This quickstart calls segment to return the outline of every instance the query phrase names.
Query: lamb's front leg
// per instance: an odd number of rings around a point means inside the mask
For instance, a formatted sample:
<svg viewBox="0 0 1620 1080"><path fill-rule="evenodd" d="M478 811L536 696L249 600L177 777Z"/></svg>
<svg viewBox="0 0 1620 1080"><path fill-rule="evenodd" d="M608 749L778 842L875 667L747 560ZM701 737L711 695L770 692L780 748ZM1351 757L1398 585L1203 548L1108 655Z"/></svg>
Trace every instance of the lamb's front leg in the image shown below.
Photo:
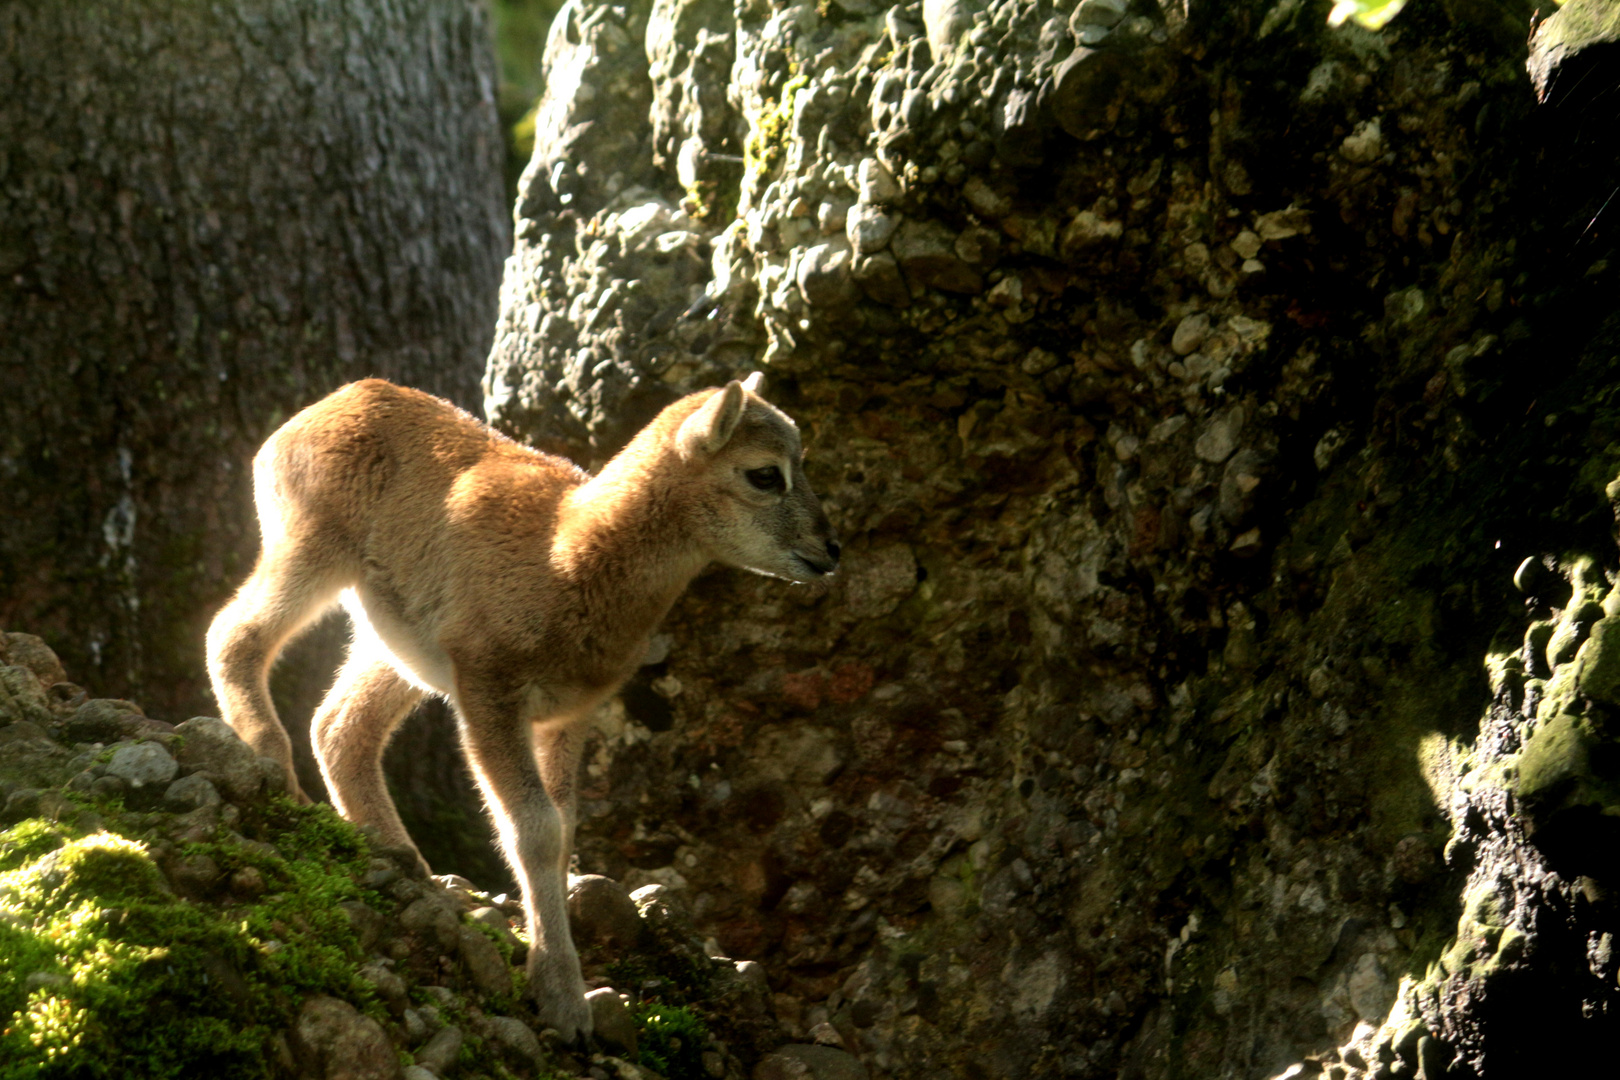
<svg viewBox="0 0 1620 1080"><path fill-rule="evenodd" d="M501 846L523 889L531 944L527 966L530 992L535 999L542 1024L556 1028L568 1041L592 1033L592 1017L584 996L584 981L567 922L565 863L570 824L548 794L536 765L527 720L520 715L516 690L492 693L458 678L462 740L472 769L492 812Z"/></svg>

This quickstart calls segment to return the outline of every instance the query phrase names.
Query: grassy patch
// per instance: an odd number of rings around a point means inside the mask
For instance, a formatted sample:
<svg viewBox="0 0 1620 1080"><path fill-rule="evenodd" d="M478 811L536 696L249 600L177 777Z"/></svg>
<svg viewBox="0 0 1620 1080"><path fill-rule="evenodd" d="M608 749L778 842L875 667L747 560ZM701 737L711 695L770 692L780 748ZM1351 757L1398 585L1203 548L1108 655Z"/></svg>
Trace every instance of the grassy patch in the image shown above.
<svg viewBox="0 0 1620 1080"><path fill-rule="evenodd" d="M702 1061L702 1049L709 1035L707 1027L699 1016L689 1008L658 1003L646 1003L633 1008L632 1014L638 1029L638 1063L657 1072L670 1080L698 1080L706 1075Z"/></svg>

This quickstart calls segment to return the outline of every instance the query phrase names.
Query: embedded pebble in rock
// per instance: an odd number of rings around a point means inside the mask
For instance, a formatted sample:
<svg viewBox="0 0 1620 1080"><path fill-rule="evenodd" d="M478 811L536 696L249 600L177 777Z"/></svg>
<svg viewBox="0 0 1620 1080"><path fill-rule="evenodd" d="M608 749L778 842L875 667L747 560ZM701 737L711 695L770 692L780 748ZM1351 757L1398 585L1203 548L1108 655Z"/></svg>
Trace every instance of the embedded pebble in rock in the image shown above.
<svg viewBox="0 0 1620 1080"><path fill-rule="evenodd" d="M881 250L887 245L894 232L897 223L894 217L873 206L862 205L852 208L846 220L846 229L849 241L858 254L869 255Z"/></svg>
<svg viewBox="0 0 1620 1080"><path fill-rule="evenodd" d="M807 250L799 263L797 281L806 303L814 307L831 308L848 306L857 296L850 269L851 254L847 246L840 242L833 244L819 244Z"/></svg>
<svg viewBox="0 0 1620 1080"><path fill-rule="evenodd" d="M447 953L457 951L461 943L461 925L456 913L438 896L425 896L410 903L398 916L399 925L410 933L435 941Z"/></svg>
<svg viewBox="0 0 1620 1080"><path fill-rule="evenodd" d="M504 912L494 907L480 906L468 912L469 918L493 929L514 951L514 955L526 952L526 948L518 937L513 933L510 920ZM515 958L514 963L520 962Z"/></svg>
<svg viewBox="0 0 1620 1080"><path fill-rule="evenodd" d="M362 949L368 951L375 946L383 931L385 922L381 914L365 902L357 900L341 901L338 906L345 914L359 938ZM233 877L233 892L236 887Z"/></svg>
<svg viewBox="0 0 1620 1080"><path fill-rule="evenodd" d="M91 699L77 708L64 726L64 737L76 742L111 742L138 734L146 719L137 705L118 699Z"/></svg>
<svg viewBox="0 0 1620 1080"><path fill-rule="evenodd" d="M293 1050L304 1070L324 1080L397 1080L403 1074L395 1049L377 1022L359 1012L346 1002L327 996L315 996L305 1003L293 1028L291 1039Z"/></svg>
<svg viewBox="0 0 1620 1080"><path fill-rule="evenodd" d="M621 1000L617 991L610 987L604 987L587 992L586 998L591 1010L594 1036L605 1044L610 1051L628 1059L635 1059L638 1042L635 1021Z"/></svg>
<svg viewBox="0 0 1620 1080"><path fill-rule="evenodd" d="M57 654L38 636L17 632L8 632L0 640L0 660L9 665L22 667L32 672L41 686L47 688L66 681L67 674Z"/></svg>
<svg viewBox="0 0 1620 1080"><path fill-rule="evenodd" d="M1224 462L1238 446L1238 436L1244 424L1244 415L1241 406L1233 406L1223 411L1206 423L1194 443L1194 451L1201 460L1216 464Z"/></svg>
<svg viewBox="0 0 1620 1080"><path fill-rule="evenodd" d="M167 876L177 892L183 896L196 897L206 895L225 876L217 862L208 855L198 854L179 859L169 867Z"/></svg>
<svg viewBox="0 0 1620 1080"><path fill-rule="evenodd" d="M907 275L925 285L956 293L974 293L983 290L982 277L955 253L955 236L938 224L908 220L899 227L890 243L894 257Z"/></svg>
<svg viewBox="0 0 1620 1080"><path fill-rule="evenodd" d="M1209 335L1210 323L1208 314L1200 312L1183 317L1175 328L1171 344L1173 350L1177 355L1185 356L1197 349Z"/></svg>
<svg viewBox="0 0 1620 1080"><path fill-rule="evenodd" d="M829 1046L815 1045L788 1045L765 1057L755 1066L752 1074L753 1080L869 1080L869 1071L859 1060L844 1050Z"/></svg>
<svg viewBox="0 0 1620 1080"><path fill-rule="evenodd" d="M511 992L512 982L510 970L495 944L481 931L471 926L464 925L459 928L458 939L459 955L473 983L485 994L505 994Z"/></svg>
<svg viewBox="0 0 1620 1080"><path fill-rule="evenodd" d="M226 797L237 802L247 801L257 796L264 782L258 757L224 721L210 717L196 717L177 725L173 731L182 738L179 760L181 764L198 767L205 771Z"/></svg>
<svg viewBox="0 0 1620 1080"><path fill-rule="evenodd" d="M645 931L645 925L636 904L619 883L600 875L581 875L569 879L568 906L571 933L579 948L595 946L616 951L633 949L639 944Z"/></svg>
<svg viewBox="0 0 1620 1080"><path fill-rule="evenodd" d="M0 665L0 711L0 720L29 720L46 724L53 718L49 705L49 700L36 675L28 668L18 665Z"/></svg>
<svg viewBox="0 0 1620 1080"><path fill-rule="evenodd" d="M489 1016L476 1023L478 1031L500 1057L513 1068L522 1069L532 1068L542 1060L542 1052L539 1040L532 1029L520 1020L511 1017Z"/></svg>
<svg viewBox="0 0 1620 1080"><path fill-rule="evenodd" d="M448 1076L458 1059L465 1039L461 1028L451 1025L442 1028L431 1037L425 1045L415 1051L413 1055L417 1063L440 1077Z"/></svg>
<svg viewBox="0 0 1620 1080"><path fill-rule="evenodd" d="M900 195L900 190L893 175L885 165L870 157L861 161L858 167L858 181L861 204L884 205L893 201Z"/></svg>
<svg viewBox="0 0 1620 1080"><path fill-rule="evenodd" d="M167 787L164 794L164 802L167 807L182 812L203 807L218 806L222 801L219 792L207 778L198 773L176 780Z"/></svg>
<svg viewBox="0 0 1620 1080"><path fill-rule="evenodd" d="M172 756L160 744L149 742L121 745L116 749L106 767L106 775L122 780L135 790L150 785L167 784L174 779L179 766Z"/></svg>

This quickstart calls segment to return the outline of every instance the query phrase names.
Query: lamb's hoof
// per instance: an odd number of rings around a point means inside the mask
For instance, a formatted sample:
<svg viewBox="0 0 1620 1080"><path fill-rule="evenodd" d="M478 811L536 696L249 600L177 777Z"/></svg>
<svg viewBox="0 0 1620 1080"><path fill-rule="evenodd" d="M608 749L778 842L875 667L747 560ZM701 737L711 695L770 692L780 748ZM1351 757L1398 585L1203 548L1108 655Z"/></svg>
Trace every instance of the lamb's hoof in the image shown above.
<svg viewBox="0 0 1620 1080"><path fill-rule="evenodd" d="M548 1002L537 999L538 1025L556 1032L557 1039L563 1045L584 1052L594 1052L595 1046L592 1025L592 1015L582 996L577 1001L565 1002Z"/></svg>

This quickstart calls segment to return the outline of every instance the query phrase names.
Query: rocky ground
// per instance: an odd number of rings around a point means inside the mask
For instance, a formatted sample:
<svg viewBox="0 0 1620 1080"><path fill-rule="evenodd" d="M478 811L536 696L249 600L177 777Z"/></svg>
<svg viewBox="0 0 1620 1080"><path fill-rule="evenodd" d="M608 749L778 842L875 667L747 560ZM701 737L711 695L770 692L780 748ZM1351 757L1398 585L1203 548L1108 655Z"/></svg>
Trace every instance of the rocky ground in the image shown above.
<svg viewBox="0 0 1620 1080"><path fill-rule="evenodd" d="M131 701L92 698L68 681L54 653L35 636L0 634L0 982L0 1077L294 1077L326 1080L545 1077L633 1080L725 1078L856 1080L866 1073L828 1028L807 1045L783 1045L760 964L709 956L672 890L652 884L629 894L616 882L594 874L573 878L568 901L595 1017L596 1040L587 1048L562 1045L554 1031L536 1029L524 992L521 904L505 895L489 896L455 873L423 879L411 852L378 848L324 806L297 806L282 795L279 768L255 755L218 718L196 717L175 725L148 717Z"/></svg>

